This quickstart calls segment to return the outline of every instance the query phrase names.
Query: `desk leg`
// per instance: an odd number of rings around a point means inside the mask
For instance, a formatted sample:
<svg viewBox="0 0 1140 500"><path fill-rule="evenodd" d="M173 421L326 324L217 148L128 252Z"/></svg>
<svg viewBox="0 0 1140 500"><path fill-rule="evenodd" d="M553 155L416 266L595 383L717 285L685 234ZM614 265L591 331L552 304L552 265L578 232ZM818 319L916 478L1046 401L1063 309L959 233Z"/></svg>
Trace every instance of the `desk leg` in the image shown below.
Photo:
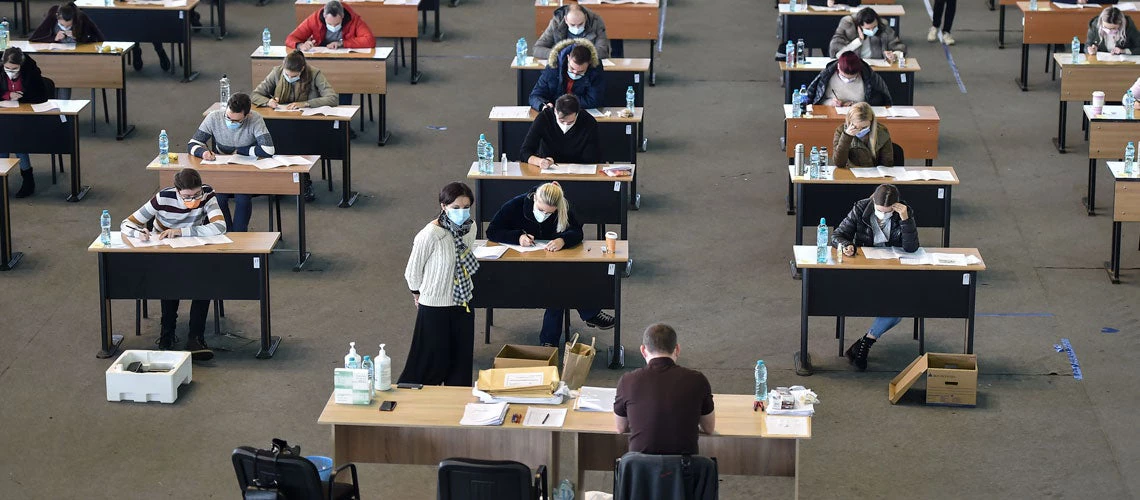
<svg viewBox="0 0 1140 500"><path fill-rule="evenodd" d="M801 439L795 439L795 458L794 481L794 498L798 500L799 498L799 481L800 473L799 475L800 465L800 449Z"/></svg>
<svg viewBox="0 0 1140 500"><path fill-rule="evenodd" d="M304 199L304 187L310 174L302 174L299 185L299 191L297 195L298 238L298 264L292 268L294 272L300 271L309 259L311 253L307 251L306 242L306 220L305 209L306 203ZM278 216L280 216L280 212L278 207Z"/></svg>
<svg viewBox="0 0 1140 500"><path fill-rule="evenodd" d="M1004 49L1004 41L1006 18L1006 5L999 5L999 14L998 47L1000 49Z"/></svg>
<svg viewBox="0 0 1140 500"><path fill-rule="evenodd" d="M621 240L628 240L628 210L619 210L620 236ZM630 200L630 184L622 182L620 186L620 191L618 195L619 200L618 201L620 207L623 202L624 204Z"/></svg>
<svg viewBox="0 0 1140 500"><path fill-rule="evenodd" d="M1029 45L1023 42L1022 46L1021 55L1020 78L1015 82L1019 87L1022 92L1027 91L1028 75L1028 67Z"/></svg>
<svg viewBox="0 0 1140 500"><path fill-rule="evenodd" d="M386 94L378 94L379 112L378 146L385 146L391 135L386 126Z"/></svg>
<svg viewBox="0 0 1140 500"><path fill-rule="evenodd" d="M797 212L795 194L794 185L789 177L787 183L786 210L786 215L795 215ZM788 165L794 165L794 158L788 158ZM785 121L785 138L787 126ZM795 146L788 146L791 147Z"/></svg>
<svg viewBox="0 0 1140 500"><path fill-rule="evenodd" d="M637 192L637 185L638 175L642 167L636 164L630 184L630 210L640 210L640 196ZM500 137L502 137L502 126L501 124L500 133Z"/></svg>
<svg viewBox="0 0 1140 500"><path fill-rule="evenodd" d="M182 49L184 61L184 77L182 81L184 83L190 82L196 79L200 73L192 71L192 29L190 21L190 15L189 11L184 11L183 21L184 27L184 41L182 44Z"/></svg>
<svg viewBox="0 0 1140 500"><path fill-rule="evenodd" d="M259 277L261 292L260 302L261 338L261 344L258 352L256 356L259 359L267 359L272 357L280 344L282 338L271 336L270 299L269 266L269 254L263 254L254 258L261 259L261 271ZM304 203L302 196L299 203Z"/></svg>
<svg viewBox="0 0 1140 500"><path fill-rule="evenodd" d="M117 131L116 140L122 140L134 131L135 127L129 124L127 112L127 101L125 83L124 79L124 88L115 90L116 108L117 119L116 122L116 129Z"/></svg>
<svg viewBox="0 0 1140 500"><path fill-rule="evenodd" d="M101 349L97 354L97 358L104 359L112 357L116 354L123 340L122 335L113 335L112 324L112 316L111 303L107 296L106 281L107 277L106 268L106 253L98 253L98 261L100 304L101 328Z"/></svg>
<svg viewBox="0 0 1140 500"><path fill-rule="evenodd" d="M977 282L977 272L970 272L968 275L970 279L969 290L969 296L966 327L966 333L965 354L973 354L975 323L975 306ZM920 321L920 325L924 338L924 321Z"/></svg>
<svg viewBox="0 0 1140 500"><path fill-rule="evenodd" d="M418 38L411 38L412 64L410 80L410 84L416 84L420 80L421 74L418 68Z"/></svg>
<svg viewBox="0 0 1140 500"><path fill-rule="evenodd" d="M950 228L952 204L952 186L948 185L943 188L945 197L944 202L943 238L943 247L950 247Z"/></svg>
<svg viewBox="0 0 1140 500"><path fill-rule="evenodd" d="M226 0L218 0L217 5L218 16L219 30L218 34L217 39L220 40L226 35L226 19L225 15L226 9Z"/></svg>
<svg viewBox="0 0 1140 500"><path fill-rule="evenodd" d="M650 50L649 80L649 86L655 86L655 79L656 75L655 70L655 52L656 40L649 40Z"/></svg>
<svg viewBox="0 0 1140 500"><path fill-rule="evenodd" d="M1065 148L1065 141L1067 109L1067 102L1062 99L1059 103L1058 128L1058 135L1054 140L1054 144L1060 154L1066 153Z"/></svg>
<svg viewBox="0 0 1140 500"><path fill-rule="evenodd" d="M338 205L341 208L347 208L352 206L358 198L358 192L351 191L351 150L349 130L351 127L351 122L346 122L346 126L343 132L345 144L345 156L342 162L342 198Z"/></svg>
<svg viewBox="0 0 1140 500"><path fill-rule="evenodd" d="M5 176L0 181L0 271L6 271L14 268L21 258L23 254L19 252L13 253L12 249L11 224L11 215L9 201L9 191L7 177Z"/></svg>
<svg viewBox="0 0 1140 500"><path fill-rule="evenodd" d="M802 230L804 222L803 217L804 208L803 205L803 192L804 188L802 184L799 185L791 184L795 190L789 193L790 197L793 193L796 200L794 212L795 226L795 232L794 237L795 245L803 245L803 237Z"/></svg>
<svg viewBox="0 0 1140 500"><path fill-rule="evenodd" d="M433 38L433 42L440 42L443 38L443 34L441 30L440 19L440 8L437 3L434 13L434 22L435 26Z"/></svg>
<svg viewBox="0 0 1140 500"><path fill-rule="evenodd" d="M1118 221L1114 221L1112 227L1112 235L1110 261L1105 263L1105 269L1112 284L1120 284L1119 278L1121 254L1122 223Z"/></svg>
<svg viewBox="0 0 1140 500"><path fill-rule="evenodd" d="M1089 158L1087 195L1084 201L1088 216L1095 216L1095 206L1096 170L1098 161L1097 159Z"/></svg>
<svg viewBox="0 0 1140 500"><path fill-rule="evenodd" d="M610 356L609 369L620 369L624 368L624 347L621 342L621 275L616 268L613 274L614 288L614 305L615 303L613 344L610 350ZM611 265L616 267L616 263Z"/></svg>
<svg viewBox="0 0 1140 500"><path fill-rule="evenodd" d="M71 170L70 174L71 186L71 190L69 195L65 200L69 202L77 202L83 199L90 190L90 186L83 186L81 179L80 146L79 133L78 116L70 117L73 146L70 156Z"/></svg>
<svg viewBox="0 0 1140 500"><path fill-rule="evenodd" d="M804 376L809 376L813 374L813 370L808 349L808 295L810 275L811 269L803 269L801 272L802 276L801 287L801 309L800 313L801 327L800 351L794 354L795 368L797 375Z"/></svg>

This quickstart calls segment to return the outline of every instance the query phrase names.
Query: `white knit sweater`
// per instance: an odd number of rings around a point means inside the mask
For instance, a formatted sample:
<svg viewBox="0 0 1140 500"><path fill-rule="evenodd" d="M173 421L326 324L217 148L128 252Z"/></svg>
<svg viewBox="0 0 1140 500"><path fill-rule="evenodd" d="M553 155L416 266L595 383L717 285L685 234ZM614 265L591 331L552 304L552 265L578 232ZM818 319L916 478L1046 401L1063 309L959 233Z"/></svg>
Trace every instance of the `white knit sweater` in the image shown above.
<svg viewBox="0 0 1140 500"><path fill-rule="evenodd" d="M426 306L437 307L445 307L461 305L456 303L453 298L455 255L455 245L451 234L445 229L432 222L426 225L415 237L412 250L405 272L405 276L409 289L420 293L419 303ZM475 231L470 231L462 238L469 247L473 246L475 239Z"/></svg>

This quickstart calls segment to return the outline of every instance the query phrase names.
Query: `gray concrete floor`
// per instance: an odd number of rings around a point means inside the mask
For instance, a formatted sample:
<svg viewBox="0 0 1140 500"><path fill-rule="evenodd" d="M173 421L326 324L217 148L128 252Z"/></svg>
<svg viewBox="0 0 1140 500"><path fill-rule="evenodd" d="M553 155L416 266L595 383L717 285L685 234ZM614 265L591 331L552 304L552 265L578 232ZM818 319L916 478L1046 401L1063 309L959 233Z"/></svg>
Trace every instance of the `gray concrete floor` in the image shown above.
<svg viewBox="0 0 1140 500"><path fill-rule="evenodd" d="M819 371L808 379L794 376L791 355L798 345L799 283L788 278L791 218L783 212L786 172L779 145L781 92L773 54L774 12L767 1L672 1L668 13L657 86L648 90L650 152L641 156L642 210L631 215L635 274L624 283L624 319L630 368L638 366L636 331L654 321L670 322L681 332L683 363L707 373L717 393L747 393L755 359L768 360L772 385L806 384L822 397L812 439L803 444L800 486L803 498L1126 498L1140 495L1136 378L1138 264L1135 226L1125 228L1123 284L1112 287L1099 267L1109 254L1109 217L1086 217L1079 201L1085 189L1086 146L1071 112L1069 155L1053 150L1058 85L1042 73L1040 48L1033 51L1030 92L1015 89L1019 46L996 50L996 15L976 1L960 5L953 54L968 93L959 91L941 47L924 41L928 18L922 4L907 0L902 34L924 68L918 78L917 103L936 106L942 118L940 165L955 165L963 183L954 193L953 245L980 248L990 268L980 276L976 351L980 358L979 407L971 409L926 408L914 394L895 407L886 400L887 382L915 357L916 345L902 326L874 347L868 373L857 373L836 356L827 321L813 322L811 349ZM160 128L166 128L179 151L216 95L216 79L228 72L236 90L247 90L249 54L267 24L278 41L294 26L289 1L256 7L246 0L229 5L230 34L223 42L196 35L194 65L203 75L191 85L161 73L149 47L144 72L128 74L134 136L117 143L108 125L82 132L84 177L95 189L78 205L63 202L65 185L50 186L46 156L34 156L41 191L12 205L14 244L26 256L16 270L0 274L0 471L0 498L235 498L238 493L228 455L236 445L267 445L271 437L285 437L310 453L331 454L329 429L315 423L330 391L331 369L340 363L350 339L365 347L386 341L398 374L408 349L415 313L401 277L411 238L436 212L434 197L442 183L463 178L478 132L495 133L486 117L489 106L513 102L516 82L507 67L515 38L531 32L533 10L526 1L465 0L459 8L444 8L445 41L421 43L423 80L415 86L389 72L389 146L376 148L372 124L354 144L355 184L363 196L353 209L337 209L334 194L323 191L308 213L313 263L302 273L288 272L293 253L273 256L273 319L283 343L274 360L254 360L255 346L211 336L214 345L231 347L210 365L195 366L194 379L174 405L106 402L103 373L110 361L95 359L99 331L95 258L83 249L95 237L99 210L108 209L118 221L144 201L156 187L154 176L143 171ZM368 498L433 498L434 468L364 466L361 479ZM500 343L535 343L541 315L535 311L502 311L491 346L476 342L476 366L486 368ZM788 478L725 477L723 498L791 497L794 483ZM149 349L157 333L157 318L144 321L145 336L131 336L131 303L115 305L117 332L128 333L124 348ZM254 339L258 327L255 304L230 303L223 331ZM937 353L961 350L961 323L931 320L927 348ZM1071 339L1086 379L1075 381L1065 356L1052 350L1062 337ZM620 375L598 363L591 384L613 384ZM1101 213L1112 203L1107 179L1100 175ZM590 474L587 489L607 488L610 475ZM264 200L255 209L254 229L266 229ZM644 44L629 44L630 56L647 56ZM50 4L36 0L32 16L41 16ZM851 320L851 336L869 320ZM296 236L288 210L286 237Z"/></svg>

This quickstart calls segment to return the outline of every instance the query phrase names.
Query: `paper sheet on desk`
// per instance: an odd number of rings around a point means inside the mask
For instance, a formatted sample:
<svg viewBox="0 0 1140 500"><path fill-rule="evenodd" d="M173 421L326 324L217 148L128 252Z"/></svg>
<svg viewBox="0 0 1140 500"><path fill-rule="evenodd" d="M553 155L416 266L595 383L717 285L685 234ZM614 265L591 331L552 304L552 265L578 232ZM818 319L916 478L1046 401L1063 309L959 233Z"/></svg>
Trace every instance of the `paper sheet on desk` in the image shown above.
<svg viewBox="0 0 1140 500"><path fill-rule="evenodd" d="M780 435L799 436L808 437L808 419L802 417L778 415L765 415L765 422L768 434L773 435Z"/></svg>
<svg viewBox="0 0 1140 500"><path fill-rule="evenodd" d="M873 106L872 109L877 117L919 117L920 115L914 107L904 106L893 106L889 108L881 106ZM851 107L836 107L835 110L838 115L846 115Z"/></svg>
<svg viewBox="0 0 1140 500"><path fill-rule="evenodd" d="M603 67L612 67L617 65L612 61L608 59L603 59L602 62Z"/></svg>
<svg viewBox="0 0 1140 500"><path fill-rule="evenodd" d="M499 245L497 246L478 246L473 249L474 254L477 259L497 259L503 255L509 248L505 246Z"/></svg>
<svg viewBox="0 0 1140 500"><path fill-rule="evenodd" d="M850 170L855 178L873 178L892 177L899 181L929 180L952 181L955 179L950 171L942 170L913 170L902 167L891 167L879 166L871 168L851 168Z"/></svg>
<svg viewBox="0 0 1140 500"><path fill-rule="evenodd" d="M316 108L301 108L302 116L307 116L320 115L342 117L352 117L357 110L350 107L332 106L321 106Z"/></svg>
<svg viewBox="0 0 1140 500"><path fill-rule="evenodd" d="M50 99L44 103L32 104L32 110L37 113L41 112L45 112L53 110L57 110L62 109L58 101L53 99Z"/></svg>
<svg viewBox="0 0 1140 500"><path fill-rule="evenodd" d="M1071 9L1092 8L1097 9L1102 8L1100 4L1089 3L1085 4L1079 4L1057 3L1053 3L1052 5L1058 8L1063 9Z"/></svg>
<svg viewBox="0 0 1140 500"><path fill-rule="evenodd" d="M533 246L527 247L519 245L505 244L501 244L502 246L507 247L516 251L524 253L528 252L541 251L545 250L545 245L549 243L550 240L535 240Z"/></svg>
<svg viewBox="0 0 1140 500"><path fill-rule="evenodd" d="M1140 63L1140 55L1118 54L1114 54L1103 52L1098 52L1096 55L1097 62L1123 62Z"/></svg>
<svg viewBox="0 0 1140 500"><path fill-rule="evenodd" d="M15 108L19 107L19 102L15 100L8 100L6 101L0 101L0 108Z"/></svg>
<svg viewBox="0 0 1140 500"><path fill-rule="evenodd" d="M284 166L295 165L305 165L309 163L306 159L300 156L284 155L278 155L267 158L259 158L251 156L235 155L216 155L216 160L202 160L201 165L215 165L234 164L255 166L260 169L270 169Z"/></svg>
<svg viewBox="0 0 1140 500"><path fill-rule="evenodd" d="M509 405L506 403L466 403L463 415L460 421L460 425L479 426L497 426L502 424L508 411Z"/></svg>
<svg viewBox="0 0 1140 500"><path fill-rule="evenodd" d="M890 67L893 65L884 59L864 59L865 62L874 67Z"/></svg>
<svg viewBox="0 0 1140 500"><path fill-rule="evenodd" d="M831 12L848 11L850 7L843 5L839 5L830 7L826 6L821 6L809 5L809 10L813 11L822 12Z"/></svg>
<svg viewBox="0 0 1140 500"><path fill-rule="evenodd" d="M523 426L530 427L562 427L565 420L566 412L566 408L547 408L529 407L523 419Z"/></svg>
<svg viewBox="0 0 1140 500"><path fill-rule="evenodd" d="M530 108L527 106L494 106L491 110L489 116L490 119L529 119Z"/></svg>
<svg viewBox="0 0 1140 500"><path fill-rule="evenodd" d="M368 53L373 49L369 48L345 48L331 49L327 47L315 46L310 49L311 50L303 51L307 54L311 53L314 54L337 54L360 53Z"/></svg>
<svg viewBox="0 0 1140 500"><path fill-rule="evenodd" d="M914 252L905 252L901 247L862 247L858 250L862 252L865 258L870 259L880 260L902 258L925 258L926 254L925 250L921 247Z"/></svg>
<svg viewBox="0 0 1140 500"><path fill-rule="evenodd" d="M62 51L75 50L77 44L71 43L35 43L24 41L11 41L9 46L17 47L26 52L55 51Z"/></svg>
<svg viewBox="0 0 1140 500"><path fill-rule="evenodd" d="M579 395L574 404L574 410L578 411L601 412L612 412L614 402L616 398L616 388L608 388L584 386L579 389Z"/></svg>
<svg viewBox="0 0 1140 500"><path fill-rule="evenodd" d="M610 111L602 111L602 109L596 108L590 108L586 110L592 117L596 118L611 117L613 113Z"/></svg>
<svg viewBox="0 0 1140 500"><path fill-rule="evenodd" d="M540 172L544 174L557 174L580 175L593 175L597 173L597 166L593 164L554 163L551 167L541 169Z"/></svg>
<svg viewBox="0 0 1140 500"><path fill-rule="evenodd" d="M107 245L107 247L112 248L127 248L127 244L123 242L121 232L117 231L111 231L110 234L110 245ZM104 247L98 240L94 243L96 248L100 248Z"/></svg>
<svg viewBox="0 0 1140 500"><path fill-rule="evenodd" d="M1133 11L1137 10L1137 5L1133 2L1123 2L1116 5L1117 8L1122 11Z"/></svg>
<svg viewBox="0 0 1140 500"><path fill-rule="evenodd" d="M931 252L921 257L908 258L906 257L900 258L900 263L906 265L924 265L947 266L953 266L964 267L968 265L977 264L981 263L980 259L972 255Z"/></svg>

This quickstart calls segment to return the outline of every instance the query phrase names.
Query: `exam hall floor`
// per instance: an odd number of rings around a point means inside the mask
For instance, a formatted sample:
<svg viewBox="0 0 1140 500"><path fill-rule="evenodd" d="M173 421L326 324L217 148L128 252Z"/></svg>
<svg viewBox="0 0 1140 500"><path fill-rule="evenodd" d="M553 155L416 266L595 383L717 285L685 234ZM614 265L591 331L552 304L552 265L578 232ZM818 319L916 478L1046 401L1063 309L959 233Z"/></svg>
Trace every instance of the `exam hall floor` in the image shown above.
<svg viewBox="0 0 1140 500"><path fill-rule="evenodd" d="M773 54L774 11L767 1L670 2L656 86L647 90L649 152L639 155L642 209L630 215L634 273L624 284L623 336L629 370L643 364L636 352L641 329L653 321L669 322L680 332L682 364L704 371L717 393L750 393L754 360L767 360L771 385L805 384L821 395L812 439L802 445L800 486L802 498L1126 498L1140 495L1136 378L1138 258L1135 226L1125 226L1123 284L1110 286L1099 266L1108 256L1110 219L1083 215L1086 151L1075 117L1069 120L1072 152L1062 156L1052 149L1058 84L1042 73L1040 48L1031 53L1031 91L1022 93L1012 84L1019 60L1018 48L995 49L996 14L977 7L959 9L953 54L968 93L960 92L940 46L926 43L923 5L907 1L902 37L922 63L915 100L937 108L942 118L939 164L956 166L963 184L954 190L953 245L980 248L990 269L979 275L977 342L980 368L978 408L923 407L916 392L894 407L886 400L887 384L918 352L905 322L874 345L868 373L855 372L838 356L827 318L812 321L810 350L819 371L806 379L793 374L792 352L798 349L799 283L788 276L792 218L783 214L787 175L779 145L781 95ZM194 379L174 405L106 402L103 373L111 362L95 358L99 322L96 259L85 251L104 208L118 221L142 204L156 187L154 175L143 170L164 127L180 152L217 93L216 81L227 72L236 91L249 89L249 55L265 25L280 39L294 24L290 3L229 2L229 36L219 42L204 34L194 37L194 66L203 75L190 85L159 72L153 50L144 45L145 70L127 73L133 136L118 143L104 123L93 137L82 117L83 176L95 189L78 205L63 202L64 185L50 185L47 156L33 156L40 189L33 198L13 201L13 237L25 258L15 270L0 274L0 462L0 498L235 498L239 495L228 455L236 445L268 446L274 436L302 445L304 453L332 455L329 429L316 423L350 340L371 355L383 341L399 374L408 350L415 313L402 276L412 237L437 212L436 195L443 183L463 179L478 133L496 134L486 117L491 105L514 103L515 76L507 69L515 39L531 31L533 10L524 3L471 0L443 10L445 41L420 43L422 79L416 86L388 71L390 144L379 149L371 123L354 143L354 185L363 195L354 208L340 210L322 182L307 214L312 261L303 273L288 272L295 254L283 251L272 258L273 326L284 341L273 360L254 360L255 345L207 335L220 350L214 364L194 366ZM434 467L362 465L361 481L366 498L434 498ZM476 339L475 366L485 369L502 343L536 343L540 311L499 311L490 346ZM722 499L789 498L794 488L789 478L723 477ZM116 332L126 334L125 348L149 349L158 330L156 301L141 338L132 336L132 304L115 303ZM932 352L961 352L961 321L929 320L926 345ZM230 301L222 329L239 337L257 337L256 304ZM1062 337L1071 339L1085 378L1075 381L1066 356L1053 350ZM607 370L599 358L589 383L612 386L622 372ZM610 474L590 473L586 489L610 489ZM575 318L575 329L597 337L604 354L612 335L587 328ZM285 208L286 249L296 242L290 201ZM265 200L256 200L253 228L266 230ZM1100 175L1100 211L1107 214L1112 190ZM868 326L870 319L849 319L849 342ZM627 43L627 54L645 57L647 43ZM48 2L34 1L33 17L47 12ZM935 242L938 230L921 230L924 243ZM185 339L185 302L178 334Z"/></svg>

